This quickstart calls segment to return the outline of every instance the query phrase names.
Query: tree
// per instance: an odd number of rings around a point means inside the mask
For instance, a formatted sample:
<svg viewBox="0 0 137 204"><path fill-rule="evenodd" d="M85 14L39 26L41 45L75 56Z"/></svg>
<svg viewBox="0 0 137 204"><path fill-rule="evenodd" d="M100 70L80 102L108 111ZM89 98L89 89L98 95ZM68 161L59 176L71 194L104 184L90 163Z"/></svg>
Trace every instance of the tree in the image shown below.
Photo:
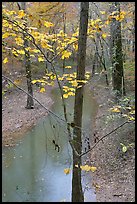
<svg viewBox="0 0 137 204"><path fill-rule="evenodd" d="M81 2L80 21L79 33L78 46L77 66L77 80L84 80L85 78L85 71L86 51L87 32L88 22L88 14L89 2ZM74 125L75 123L74 132L74 139L73 137L74 146L78 153L81 154L82 148L81 130L82 124L82 118L83 98L83 91L84 87L83 86L81 87L76 89L75 97L74 114ZM77 164L79 168L81 164L81 157L77 156L73 150L73 169L72 188L72 202L83 202L84 200L81 181L81 169L76 167ZM81 82L78 84L81 85Z"/></svg>
<svg viewBox="0 0 137 204"><path fill-rule="evenodd" d="M116 16L112 16L111 27L110 25L111 35L111 51L112 69L112 75L113 89L117 92L117 96L125 95L124 77L123 62L122 44L121 34L121 30L120 13L120 3L118 2L113 2L111 7L111 11L115 12L118 15Z"/></svg>
<svg viewBox="0 0 137 204"><path fill-rule="evenodd" d="M31 80L32 82L31 75L31 71L30 56L29 51L27 49L29 45L29 42L27 38L27 34L25 33L23 33L24 45L25 56L24 57L24 64L26 69L26 73L27 83L28 93L31 94L27 96L27 103L26 108L28 109L32 109L34 107L33 94L33 90ZM19 3L18 1L19 10L21 9L25 11L26 7L26 2L21 2ZM25 29L27 29L26 27Z"/></svg>

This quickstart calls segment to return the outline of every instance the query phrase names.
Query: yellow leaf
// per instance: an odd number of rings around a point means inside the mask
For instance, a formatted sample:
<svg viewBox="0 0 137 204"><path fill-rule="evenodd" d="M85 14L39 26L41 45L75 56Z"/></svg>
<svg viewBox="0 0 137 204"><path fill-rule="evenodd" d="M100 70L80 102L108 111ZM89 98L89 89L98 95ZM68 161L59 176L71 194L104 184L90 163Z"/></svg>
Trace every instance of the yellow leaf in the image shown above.
<svg viewBox="0 0 137 204"><path fill-rule="evenodd" d="M63 94L63 98L68 98L68 94Z"/></svg>
<svg viewBox="0 0 137 204"><path fill-rule="evenodd" d="M68 58L70 57L71 53L71 52L64 50L62 53L61 59Z"/></svg>
<svg viewBox="0 0 137 204"><path fill-rule="evenodd" d="M71 81L72 86L76 87L78 84L76 80L75 81Z"/></svg>
<svg viewBox="0 0 137 204"><path fill-rule="evenodd" d="M69 68L68 69L73 67L69 66L65 66L65 68Z"/></svg>
<svg viewBox="0 0 137 204"><path fill-rule="evenodd" d="M81 169L86 171L90 171L90 166L88 165L83 165L85 166L80 166Z"/></svg>
<svg viewBox="0 0 137 204"><path fill-rule="evenodd" d="M107 12L103 11L100 11L101 14L105 14Z"/></svg>
<svg viewBox="0 0 137 204"><path fill-rule="evenodd" d="M78 44L74 43L76 44L73 44L73 46L76 52L78 49Z"/></svg>
<svg viewBox="0 0 137 204"><path fill-rule="evenodd" d="M40 57L38 57L38 61L41 62L45 61L44 60L44 58Z"/></svg>
<svg viewBox="0 0 137 204"><path fill-rule="evenodd" d="M68 96L75 96L75 93L73 92L68 92Z"/></svg>
<svg viewBox="0 0 137 204"><path fill-rule="evenodd" d="M92 166L91 165L90 170L93 172L97 170L97 168L93 166Z"/></svg>
<svg viewBox="0 0 137 204"><path fill-rule="evenodd" d="M17 57L18 56L20 55L18 55L16 50L12 50L13 55Z"/></svg>
<svg viewBox="0 0 137 204"><path fill-rule="evenodd" d="M107 25L111 22L108 20L104 23Z"/></svg>
<svg viewBox="0 0 137 204"><path fill-rule="evenodd" d="M20 79L16 79L15 81L14 79L14 83L17 85L20 85L21 84L21 80Z"/></svg>
<svg viewBox="0 0 137 204"><path fill-rule="evenodd" d="M70 173L70 168L66 169L64 169L64 172L66 175Z"/></svg>
<svg viewBox="0 0 137 204"><path fill-rule="evenodd" d="M17 50L17 53L21 54L25 54L25 51L23 50Z"/></svg>
<svg viewBox="0 0 137 204"><path fill-rule="evenodd" d="M113 112L117 113L121 112L119 108L117 107L112 108L110 109L112 113Z"/></svg>
<svg viewBox="0 0 137 204"><path fill-rule="evenodd" d="M47 40L43 40L42 38L41 42L41 46L44 48L47 48Z"/></svg>
<svg viewBox="0 0 137 204"><path fill-rule="evenodd" d="M68 77L65 79L69 81L70 80L72 80L72 78Z"/></svg>
<svg viewBox="0 0 137 204"><path fill-rule="evenodd" d="M80 86L77 86L77 89L82 87L82 85L78 85Z"/></svg>
<svg viewBox="0 0 137 204"><path fill-rule="evenodd" d="M77 80L77 82L86 83L88 82L85 80Z"/></svg>
<svg viewBox="0 0 137 204"><path fill-rule="evenodd" d="M103 37L105 39L107 36L104 32L102 35L102 39Z"/></svg>
<svg viewBox="0 0 137 204"><path fill-rule="evenodd" d="M24 42L23 39L19 38L21 37L16 37L18 38L15 38L15 40L17 44L22 46Z"/></svg>
<svg viewBox="0 0 137 204"><path fill-rule="evenodd" d="M45 88L42 87L40 90L41 93L45 92Z"/></svg>
<svg viewBox="0 0 137 204"><path fill-rule="evenodd" d="M91 184L96 188L97 191L100 187L101 186L96 183Z"/></svg>
<svg viewBox="0 0 137 204"><path fill-rule="evenodd" d="M54 26L54 24L50 22L46 21L44 23L45 28L46 27L50 27Z"/></svg>
<svg viewBox="0 0 137 204"><path fill-rule="evenodd" d="M58 77L58 80L62 81L64 78L62 77Z"/></svg>
<svg viewBox="0 0 137 204"><path fill-rule="evenodd" d="M36 49L32 49L34 50L30 50L35 53L40 53L40 50Z"/></svg>
<svg viewBox="0 0 137 204"><path fill-rule="evenodd" d="M6 57L3 61L4 65L5 64L8 62L8 58Z"/></svg>
<svg viewBox="0 0 137 204"><path fill-rule="evenodd" d="M9 37L10 34L7 32L3 34L2 37L3 39Z"/></svg>
<svg viewBox="0 0 137 204"><path fill-rule="evenodd" d="M130 116L132 117L128 116L129 120L134 121L135 119L135 117Z"/></svg>
<svg viewBox="0 0 137 204"><path fill-rule="evenodd" d="M36 80L32 80L31 83L34 84L38 81Z"/></svg>
<svg viewBox="0 0 137 204"><path fill-rule="evenodd" d="M135 114L135 110L133 110L128 113L130 114Z"/></svg>
<svg viewBox="0 0 137 204"><path fill-rule="evenodd" d="M24 10L20 10L18 13L18 17L21 18L25 16L26 14L25 15Z"/></svg>
<svg viewBox="0 0 137 204"><path fill-rule="evenodd" d="M85 171L90 171L94 172L97 168L93 166L85 165L84 166L80 166L81 169Z"/></svg>

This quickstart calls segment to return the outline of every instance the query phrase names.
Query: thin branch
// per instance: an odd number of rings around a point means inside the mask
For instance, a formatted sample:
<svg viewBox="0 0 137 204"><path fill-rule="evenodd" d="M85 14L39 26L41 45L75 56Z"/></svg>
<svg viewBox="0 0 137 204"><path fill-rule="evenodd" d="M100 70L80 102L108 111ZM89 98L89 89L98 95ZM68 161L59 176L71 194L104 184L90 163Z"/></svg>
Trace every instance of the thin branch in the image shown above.
<svg viewBox="0 0 137 204"><path fill-rule="evenodd" d="M90 149L78 156L82 157L83 156L95 148L98 143L103 140L103 139L111 134L116 131L123 126L128 123L134 123L131 121L126 121L120 125L110 132L100 138Z"/></svg>
<svg viewBox="0 0 137 204"><path fill-rule="evenodd" d="M15 84L11 79L4 75L1 76L9 81L20 90L24 92L26 94L31 97L37 102L49 113L56 117L60 120L64 122L65 124L66 122L66 121L57 115L53 112L47 108L36 98L31 95L26 91L22 88Z"/></svg>

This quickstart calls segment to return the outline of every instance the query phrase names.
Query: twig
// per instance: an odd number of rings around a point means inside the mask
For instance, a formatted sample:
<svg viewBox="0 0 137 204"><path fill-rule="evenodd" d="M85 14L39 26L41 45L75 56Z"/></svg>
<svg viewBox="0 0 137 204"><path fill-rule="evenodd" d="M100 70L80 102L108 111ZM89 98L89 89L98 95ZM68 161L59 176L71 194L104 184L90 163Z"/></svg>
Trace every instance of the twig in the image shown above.
<svg viewBox="0 0 137 204"><path fill-rule="evenodd" d="M36 98L31 95L26 91L22 88L15 84L11 79L4 75L1 76L3 77L9 81L20 90L22 91L31 97L36 101L48 112L56 117L60 120L66 123L66 121L62 118L57 115L53 112L47 108Z"/></svg>
<svg viewBox="0 0 137 204"><path fill-rule="evenodd" d="M95 148L97 144L101 141L106 137L114 132L123 126L128 123L132 123L132 121L126 121L120 125L110 132L100 138L90 149L78 156L82 157L83 156Z"/></svg>

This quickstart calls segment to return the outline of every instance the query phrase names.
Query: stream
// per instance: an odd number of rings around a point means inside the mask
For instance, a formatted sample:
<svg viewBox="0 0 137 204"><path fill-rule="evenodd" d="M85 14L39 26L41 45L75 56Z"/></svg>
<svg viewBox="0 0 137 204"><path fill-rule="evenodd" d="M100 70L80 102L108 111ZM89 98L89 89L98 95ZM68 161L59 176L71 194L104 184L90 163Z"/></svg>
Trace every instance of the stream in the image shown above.
<svg viewBox="0 0 137 204"><path fill-rule="evenodd" d="M68 174L63 173L65 168L72 168L72 151L68 141L66 125L55 117L50 114L39 121L35 127L25 134L21 140L18 140L15 147L4 147L2 151L2 202L71 202L72 180L72 171ZM92 125L94 122L98 107L96 102L93 96L93 92L86 86L84 93L84 97L83 120L84 137L89 137L92 133ZM91 186L91 177L89 172L82 172L82 183L84 191L85 202L95 202L96 198L94 190ZM54 103L52 107L52 111L54 112L62 118L63 118L63 109L61 101L60 94L58 89L54 89L52 92L52 96ZM67 104L67 111L70 123L73 119L73 111L74 97L70 97L66 100Z"/></svg>

